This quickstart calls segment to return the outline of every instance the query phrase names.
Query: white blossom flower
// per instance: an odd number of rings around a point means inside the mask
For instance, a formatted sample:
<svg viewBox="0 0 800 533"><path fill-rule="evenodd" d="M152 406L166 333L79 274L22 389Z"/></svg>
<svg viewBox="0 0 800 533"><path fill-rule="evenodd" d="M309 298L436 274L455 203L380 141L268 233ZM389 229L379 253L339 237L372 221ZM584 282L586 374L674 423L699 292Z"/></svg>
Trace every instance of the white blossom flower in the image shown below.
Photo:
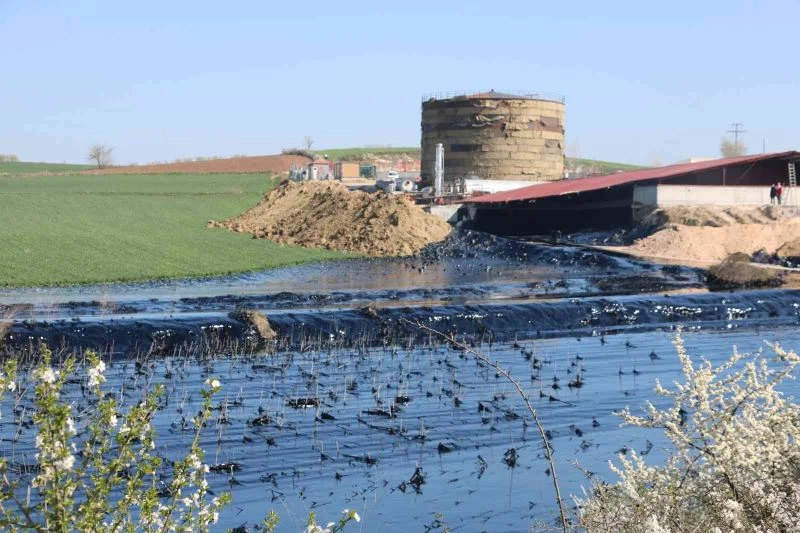
<svg viewBox="0 0 800 533"><path fill-rule="evenodd" d="M187 464L192 468L196 470L201 468L202 464L198 456L193 452L187 456Z"/></svg>
<svg viewBox="0 0 800 533"><path fill-rule="evenodd" d="M40 380L44 383L48 384L52 384L56 381L58 373L49 367L45 369L40 371L38 376Z"/></svg>
<svg viewBox="0 0 800 533"><path fill-rule="evenodd" d="M118 423L118 419L116 415L117 414L113 414L109 417L109 421L108 422L111 427L116 427L117 423Z"/></svg>
<svg viewBox="0 0 800 533"><path fill-rule="evenodd" d="M69 454L54 462L54 466L60 470L71 470L74 464L75 460L74 455Z"/></svg>
<svg viewBox="0 0 800 533"><path fill-rule="evenodd" d="M97 386L101 383L106 381L104 374L106 367L105 363L101 360L99 360L96 365L88 370L88 386L93 387Z"/></svg>
<svg viewBox="0 0 800 533"><path fill-rule="evenodd" d="M219 380L215 378L214 379L208 378L210 379L206 379L205 384L209 386L214 390L220 389L221 385L221 384Z"/></svg>
<svg viewBox="0 0 800 533"><path fill-rule="evenodd" d="M147 518L147 522L151 525L155 526L156 529L160 529L163 525L163 521L161 515L158 511L153 511Z"/></svg>

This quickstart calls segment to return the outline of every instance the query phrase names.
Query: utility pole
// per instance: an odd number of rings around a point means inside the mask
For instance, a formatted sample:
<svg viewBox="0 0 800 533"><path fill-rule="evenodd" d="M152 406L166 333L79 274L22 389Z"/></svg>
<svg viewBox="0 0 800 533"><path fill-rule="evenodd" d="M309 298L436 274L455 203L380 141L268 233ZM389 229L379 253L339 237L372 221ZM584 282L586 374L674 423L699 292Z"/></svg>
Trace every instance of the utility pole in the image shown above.
<svg viewBox="0 0 800 533"><path fill-rule="evenodd" d="M738 156L739 142L739 134L746 133L746 130L742 130L741 127L744 125L741 123L733 123L732 126L733 129L728 131L728 133L734 133L734 146L735 152Z"/></svg>

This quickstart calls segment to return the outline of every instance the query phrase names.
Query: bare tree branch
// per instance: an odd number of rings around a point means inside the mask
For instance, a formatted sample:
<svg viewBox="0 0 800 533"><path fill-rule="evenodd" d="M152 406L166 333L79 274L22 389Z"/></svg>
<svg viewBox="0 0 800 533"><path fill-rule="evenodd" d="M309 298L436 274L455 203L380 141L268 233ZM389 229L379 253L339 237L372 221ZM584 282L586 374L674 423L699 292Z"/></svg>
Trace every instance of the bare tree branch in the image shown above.
<svg viewBox="0 0 800 533"><path fill-rule="evenodd" d="M111 165L113 148L107 145L101 144L95 144L90 150L87 156L87 160L95 163L99 169L105 168Z"/></svg>

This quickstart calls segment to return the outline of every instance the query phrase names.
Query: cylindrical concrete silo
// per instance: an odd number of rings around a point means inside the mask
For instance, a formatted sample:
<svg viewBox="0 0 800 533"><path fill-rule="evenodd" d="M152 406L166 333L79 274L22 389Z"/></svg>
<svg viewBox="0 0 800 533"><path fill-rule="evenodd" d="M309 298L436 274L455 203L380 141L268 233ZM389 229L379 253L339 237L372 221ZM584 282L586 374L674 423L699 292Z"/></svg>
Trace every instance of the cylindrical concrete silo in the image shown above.
<svg viewBox="0 0 800 533"><path fill-rule="evenodd" d="M550 181L563 178L564 164L564 123L565 105L562 97L544 97L537 95L521 95L489 91L490 92L429 97L422 102L421 169L422 180L429 184L433 181L437 143L443 143L445 151L444 175L445 181L451 183L457 178L472 177L496 180Z"/></svg>

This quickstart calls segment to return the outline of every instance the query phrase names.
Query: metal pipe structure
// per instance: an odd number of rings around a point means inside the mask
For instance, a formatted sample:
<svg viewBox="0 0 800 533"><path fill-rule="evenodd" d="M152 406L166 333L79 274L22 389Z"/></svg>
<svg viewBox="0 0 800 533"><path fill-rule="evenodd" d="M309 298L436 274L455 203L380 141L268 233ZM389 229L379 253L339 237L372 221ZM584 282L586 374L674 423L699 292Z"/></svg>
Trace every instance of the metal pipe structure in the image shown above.
<svg viewBox="0 0 800 533"><path fill-rule="evenodd" d="M436 145L434 175L434 192L435 196L440 196L443 194L444 174L444 147L442 143L437 143Z"/></svg>

